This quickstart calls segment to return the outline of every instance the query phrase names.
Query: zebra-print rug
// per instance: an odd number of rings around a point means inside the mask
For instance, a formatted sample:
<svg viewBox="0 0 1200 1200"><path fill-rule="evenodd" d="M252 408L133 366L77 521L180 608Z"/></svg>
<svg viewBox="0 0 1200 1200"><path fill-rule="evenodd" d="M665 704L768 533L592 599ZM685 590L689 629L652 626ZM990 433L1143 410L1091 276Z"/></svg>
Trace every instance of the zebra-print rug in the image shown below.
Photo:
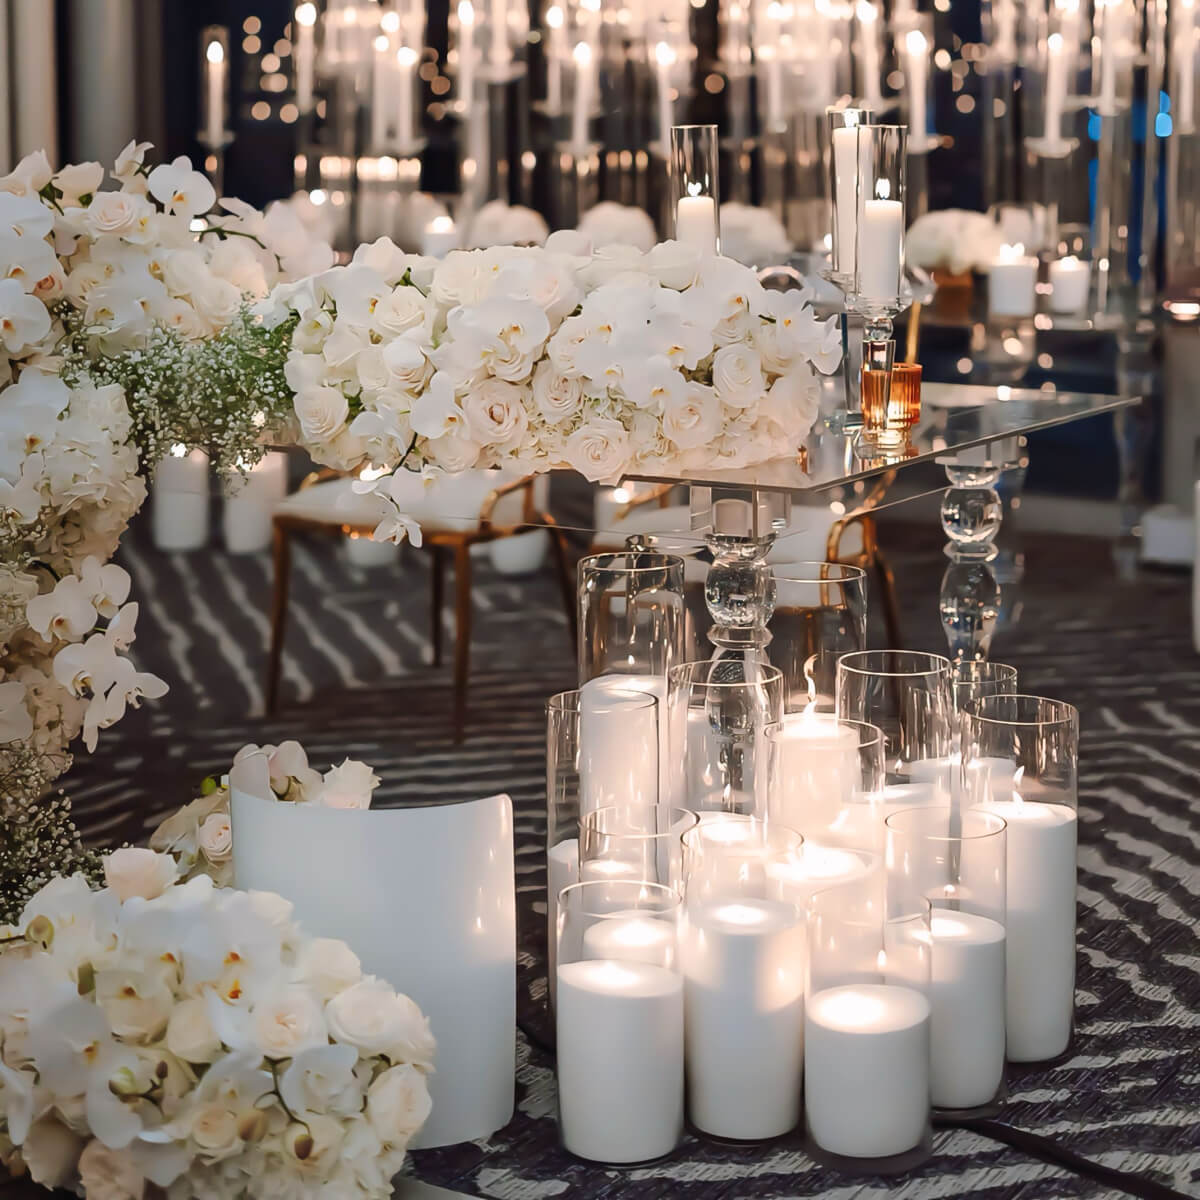
<svg viewBox="0 0 1200 1200"><path fill-rule="evenodd" d="M537 1037L544 993L543 704L548 693L571 685L573 668L550 573L511 581L482 568L476 589L477 647L468 741L457 748L450 739L451 688L448 673L427 667L427 576L423 557L407 554L402 568L364 575L339 566L328 544L300 549L285 686L293 701L276 720L247 715L260 700L270 562L214 555L184 559L153 555L136 535L124 553L142 604L139 662L171 679L173 695L106 734L96 758L79 761L67 781L87 836L107 842L139 839L207 773L225 768L241 743L298 737L320 765L349 753L373 763L385 780L380 801L422 793L473 795L507 790L516 802L522 1024ZM1061 538L1029 541L1019 603L1005 602L1021 621L997 635L992 656L1020 668L1023 689L1068 699L1082 708L1077 1040L1068 1062L1012 1072L1002 1121L1049 1137L1090 1159L1200 1196L1200 968L1197 897L1200 876L1200 665L1190 645L1187 578L1146 573L1120 579L1108 544ZM814 1164L796 1138L761 1147L735 1148L690 1136L671 1160L633 1171L608 1170L573 1160L557 1146L552 1058L522 1033L519 1039L518 1116L488 1142L417 1154L412 1169L425 1181L496 1200L610 1196L718 1200L827 1196L1034 1198L1115 1195L1114 1189L963 1130L938 1130L932 1160L911 1175L889 1180L848 1180ZM886 532L900 581L908 645L942 647L935 597L945 562L935 530L903 526Z"/></svg>

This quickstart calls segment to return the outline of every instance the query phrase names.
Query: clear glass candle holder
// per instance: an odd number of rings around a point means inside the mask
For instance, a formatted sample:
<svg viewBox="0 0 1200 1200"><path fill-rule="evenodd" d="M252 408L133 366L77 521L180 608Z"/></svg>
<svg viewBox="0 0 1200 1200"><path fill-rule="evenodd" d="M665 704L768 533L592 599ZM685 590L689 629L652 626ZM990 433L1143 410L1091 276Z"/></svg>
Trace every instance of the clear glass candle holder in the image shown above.
<svg viewBox="0 0 1200 1200"><path fill-rule="evenodd" d="M712 624L712 617L705 598L705 582L713 560L713 553L705 539L680 534L660 533L634 533L626 537L626 549L635 552L652 552L677 556L684 561L684 661L699 661L712 653L712 644L707 637Z"/></svg>
<svg viewBox="0 0 1200 1200"><path fill-rule="evenodd" d="M579 851L581 881L612 879L642 880L677 887L682 877L682 837L699 824L699 817L689 810L657 805L648 808L641 805L612 805L589 812L581 819Z"/></svg>
<svg viewBox="0 0 1200 1200"><path fill-rule="evenodd" d="M836 705L836 667L839 654L865 649L867 642L867 574L861 567L833 562L789 561L769 564L776 586L776 602L771 624L770 658L784 675L784 710L789 713L803 709L832 712Z"/></svg>
<svg viewBox="0 0 1200 1200"><path fill-rule="evenodd" d="M719 154L718 127L714 125L676 125L671 128L670 164L671 204L675 239L693 247L705 256L720 253L719 218Z"/></svg>
<svg viewBox="0 0 1200 1200"><path fill-rule="evenodd" d="M842 654L837 666L837 710L840 717L876 725L884 732L888 783L901 784L911 782L915 762L932 759L948 765L951 750L952 706L949 660L939 655L913 651L873 650Z"/></svg>
<svg viewBox="0 0 1200 1200"><path fill-rule="evenodd" d="M872 123L874 113L869 108L832 106L826 110L829 159L827 178L831 226L830 265L827 277L847 296L853 291L856 274L856 244L859 168L858 127Z"/></svg>
<svg viewBox="0 0 1200 1200"><path fill-rule="evenodd" d="M697 812L714 811L764 816L767 811L769 776L768 730L782 719L783 678L778 668L749 659L724 659L682 664L671 669L668 680L669 761L671 765L670 802Z"/></svg>
<svg viewBox="0 0 1200 1200"><path fill-rule="evenodd" d="M1007 821L1006 923L1007 939L1007 1053L1011 1062L1035 1062L1056 1059L1069 1049L1073 1028L1075 961L1077 809L1079 718L1075 707L1058 700L1020 694L985 696L965 704L961 728L964 805L979 807Z"/></svg>
<svg viewBox="0 0 1200 1200"><path fill-rule="evenodd" d="M548 996L552 1005L554 1000L558 918L558 897L564 888L579 882L579 830L580 808L579 741L579 691L573 690L554 695L547 702L546 765L546 868Z"/></svg>
<svg viewBox="0 0 1200 1200"><path fill-rule="evenodd" d="M881 838L882 816L877 806L885 783L883 732L874 725L841 719L832 713L801 712L785 715L780 724L767 732L771 754L768 817L821 842L836 845L861 843L866 849L875 846Z"/></svg>
<svg viewBox="0 0 1200 1200"><path fill-rule="evenodd" d="M955 714L961 714L969 701L990 695L1013 694L1017 691L1018 673L1016 668L1006 664L983 660L964 659L952 662L950 680Z"/></svg>
<svg viewBox="0 0 1200 1200"><path fill-rule="evenodd" d="M684 1109L684 990L678 966L679 894L673 888L644 881L610 881L578 882L561 894L558 932L556 1030L559 1132L565 1150L579 1158L618 1166L653 1161L673 1152L682 1133Z"/></svg>
<svg viewBox="0 0 1200 1200"><path fill-rule="evenodd" d="M820 1161L855 1172L891 1173L908 1170L922 1162L931 1152L930 1087L930 906L889 917L881 892L856 881L818 890L808 902L808 983L805 1007L804 1096L807 1149Z"/></svg>
<svg viewBox="0 0 1200 1200"><path fill-rule="evenodd" d="M683 836L685 911L681 952L686 1002L687 1113L693 1126L711 1136L738 1141L766 1140L786 1134L799 1123L803 1061L804 917L791 900L774 895L767 865L774 860L798 855L803 839L792 829L750 818L716 814L703 821Z"/></svg>
<svg viewBox="0 0 1200 1200"><path fill-rule="evenodd" d="M581 683L599 675L612 673L662 679L673 665L684 661L684 562L679 556L650 552L621 552L592 555L581 560L578 569L579 621L579 676Z"/></svg>
<svg viewBox="0 0 1200 1200"><path fill-rule="evenodd" d="M927 900L931 906L931 1099L935 1110L980 1116L994 1107L1001 1094L1005 1058L1006 862L1006 823L1001 817L978 807L959 812L948 806L900 810L886 818L886 858L888 909L906 913Z"/></svg>

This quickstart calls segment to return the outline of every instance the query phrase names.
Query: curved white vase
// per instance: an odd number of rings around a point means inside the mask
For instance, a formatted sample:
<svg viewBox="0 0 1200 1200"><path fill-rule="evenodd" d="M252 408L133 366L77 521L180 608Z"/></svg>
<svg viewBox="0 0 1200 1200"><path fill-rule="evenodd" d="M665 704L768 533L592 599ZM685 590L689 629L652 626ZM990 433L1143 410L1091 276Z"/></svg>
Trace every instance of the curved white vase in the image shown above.
<svg viewBox="0 0 1200 1200"><path fill-rule="evenodd" d="M277 802L270 795L265 758L254 756L237 765L230 775L235 877L238 888L276 892L295 903L295 916L310 934L344 939L360 957L365 971L381 977L414 1000L428 1017L438 1044L431 1081L432 1115L412 1143L413 1149L443 1146L487 1136L507 1124L513 1115L515 1062L515 895L512 805L508 796L392 809L349 811Z"/></svg>

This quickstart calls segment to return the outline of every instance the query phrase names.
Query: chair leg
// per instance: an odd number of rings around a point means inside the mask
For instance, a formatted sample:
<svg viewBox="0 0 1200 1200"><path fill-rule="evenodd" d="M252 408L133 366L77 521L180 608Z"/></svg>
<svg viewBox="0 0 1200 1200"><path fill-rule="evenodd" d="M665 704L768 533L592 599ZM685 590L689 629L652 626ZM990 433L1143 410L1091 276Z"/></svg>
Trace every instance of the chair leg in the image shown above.
<svg viewBox="0 0 1200 1200"><path fill-rule="evenodd" d="M464 541L455 548L455 576L456 612L454 678L454 737L456 742L461 742L465 735L469 673L472 606L472 582L470 544Z"/></svg>
<svg viewBox="0 0 1200 1200"><path fill-rule="evenodd" d="M542 517L549 529L552 551L560 588L562 601L567 620L568 635L570 640L570 649L572 656L576 655L578 640L578 615L575 591L571 578L568 555L568 545L565 533L547 513Z"/></svg>
<svg viewBox="0 0 1200 1200"><path fill-rule="evenodd" d="M266 704L267 715L273 715L277 709L282 665L283 646L286 629L290 576L291 544L291 530L276 523L273 529L273 593L271 617L271 628L267 675Z"/></svg>
<svg viewBox="0 0 1200 1200"><path fill-rule="evenodd" d="M888 647L894 649L904 649L904 644L900 624L898 600L894 575L880 549L876 547L873 557L883 604L885 627L888 638Z"/></svg>
<svg viewBox="0 0 1200 1200"><path fill-rule="evenodd" d="M432 665L439 668L442 664L442 652L443 634L442 619L444 603L445 568L445 549L436 543L430 547L432 556L431 609L431 625Z"/></svg>

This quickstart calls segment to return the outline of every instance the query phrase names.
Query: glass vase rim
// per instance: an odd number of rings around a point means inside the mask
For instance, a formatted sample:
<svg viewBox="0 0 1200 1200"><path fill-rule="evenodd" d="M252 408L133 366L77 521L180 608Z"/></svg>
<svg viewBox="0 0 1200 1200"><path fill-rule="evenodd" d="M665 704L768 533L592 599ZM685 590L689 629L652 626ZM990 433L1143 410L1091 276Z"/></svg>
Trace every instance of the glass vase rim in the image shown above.
<svg viewBox="0 0 1200 1200"><path fill-rule="evenodd" d="M674 543L683 543L695 550L709 550L708 544L704 537L686 532L670 532L647 531L627 534L624 553L635 554L662 554L667 557L682 557L683 553L657 549L640 550L628 544L630 540L638 538L649 538L669 540Z"/></svg>
<svg viewBox="0 0 1200 1200"><path fill-rule="evenodd" d="M1071 726L1078 730L1079 714L1077 707L1064 700L1027 693L999 693L971 698L964 702L963 715L972 720L994 726L1020 728L1046 728ZM1039 708L1046 706L1049 711L1046 716L1034 717L1007 717L987 714L977 711L980 707L1000 702L1011 704L1017 701L1017 706L1023 708L1026 702L1031 702Z"/></svg>
<svg viewBox="0 0 1200 1200"><path fill-rule="evenodd" d="M706 688L722 689L745 688L751 686L769 686L775 683L782 683L783 677L782 670L769 663L747 662L746 666L753 665L761 675L756 679L728 680L692 680L690 676L693 668L714 666L714 660L709 658L674 664L669 668L667 677L670 682L687 677L689 686L702 686ZM779 724L779 722L770 722L767 724Z"/></svg>
<svg viewBox="0 0 1200 1200"><path fill-rule="evenodd" d="M899 678L933 675L949 676L951 661L948 657L931 652L891 649L868 649L856 651L847 651L838 656L837 671L845 670L857 675ZM920 657L928 661L928 665L922 668L902 670L868 669L858 666L853 660L864 659L871 656L886 656L884 655Z"/></svg>
<svg viewBox="0 0 1200 1200"><path fill-rule="evenodd" d="M826 560L806 559L791 559L767 564L774 576L789 579L787 575L779 576L779 568L785 569L803 567L833 567L847 573L844 578L812 579L792 580L796 582L821 582L846 583L856 580L867 580L867 570L854 564L840 563Z"/></svg>
<svg viewBox="0 0 1200 1200"><path fill-rule="evenodd" d="M962 660L951 660L952 680L956 683L964 683L970 680L960 679L960 674L965 666L973 669L986 668L985 675L995 670L1000 678L1009 678L1016 680L1019 676L1018 668L1006 663L996 662L990 660L964 659Z"/></svg>
<svg viewBox="0 0 1200 1200"><path fill-rule="evenodd" d="M766 734L768 740L783 738L788 718L797 718L822 724L835 723L840 726L850 726L860 730L871 730L873 735L868 741L859 740L858 750L877 744L885 744L886 736L882 728L875 723L854 718L844 717L832 710L815 710L802 709L784 713L780 721L769 723ZM793 720L792 725L798 723Z"/></svg>
<svg viewBox="0 0 1200 1200"><path fill-rule="evenodd" d="M716 123L694 123L674 124L671 126L672 132L678 131L683 132L693 132L698 130L713 131L718 131L720 126Z"/></svg>
<svg viewBox="0 0 1200 1200"><path fill-rule="evenodd" d="M765 852L773 858L802 852L807 840L800 831L789 825L750 813L738 813L713 810L708 813L697 813L697 822L679 835L680 846L693 853L697 853L696 835L707 826L731 822L758 831L758 840L750 843L713 843L709 852L731 854ZM774 833L782 833L789 843L778 848L767 845L767 838ZM721 819L704 822L705 815Z"/></svg>
<svg viewBox="0 0 1200 1200"><path fill-rule="evenodd" d="M588 834L603 838L618 838L630 840L655 840L674 837L676 819L691 820L687 827L677 835L681 838L700 824L700 816L695 810L673 805L658 805L614 804L601 806L580 815L579 824L581 837ZM616 831L593 828L591 819L599 813L630 810L666 812L669 818L667 829L655 832L641 831Z"/></svg>
<svg viewBox="0 0 1200 1200"><path fill-rule="evenodd" d="M552 694L546 701L546 713L568 712L578 715L581 711L579 703L583 694L583 687L565 690ZM654 708L658 703L658 696L649 691L630 686L630 687L615 688L604 694L636 699L638 709ZM594 676L593 679L604 678L623 678L619 673L610 675ZM625 678L639 678L629 673Z"/></svg>
<svg viewBox="0 0 1200 1200"><path fill-rule="evenodd" d="M888 831L928 842L951 843L964 841L977 842L1005 834L1009 822L1005 818L978 805L973 805L961 810L953 804L914 806L897 810L885 816L884 825ZM957 834L923 833L911 828L902 828L907 822L901 821L893 825L893 818L906 817L914 813L945 813L952 817L956 810L962 817L971 812L975 819L982 819L989 824L995 823L993 828L969 834L961 831Z"/></svg>
<svg viewBox="0 0 1200 1200"><path fill-rule="evenodd" d="M664 903L664 907L657 909L645 909L646 915L664 915L682 910L682 897L674 886L647 880L623 879L613 880L596 879L581 881L569 884L560 891L558 896L560 913L566 913L572 905L564 902L564 898L594 894L600 894L600 889L605 889L608 894L618 894L627 889L637 889L639 894L636 898L645 899L656 894ZM582 915L599 919L628 918L630 911L629 907L615 908L610 912L598 912L585 905L580 911Z"/></svg>
<svg viewBox="0 0 1200 1200"><path fill-rule="evenodd" d="M578 566L581 572L584 568L597 569L619 570L627 574L636 574L673 568L677 566L682 570L686 565L680 556L654 550L642 551L624 549L619 551L605 551L586 556L580 560ZM612 564L615 559L629 558L635 555L656 557L663 560L655 564L633 565L616 568ZM598 565L606 562L610 565L602 566Z"/></svg>

